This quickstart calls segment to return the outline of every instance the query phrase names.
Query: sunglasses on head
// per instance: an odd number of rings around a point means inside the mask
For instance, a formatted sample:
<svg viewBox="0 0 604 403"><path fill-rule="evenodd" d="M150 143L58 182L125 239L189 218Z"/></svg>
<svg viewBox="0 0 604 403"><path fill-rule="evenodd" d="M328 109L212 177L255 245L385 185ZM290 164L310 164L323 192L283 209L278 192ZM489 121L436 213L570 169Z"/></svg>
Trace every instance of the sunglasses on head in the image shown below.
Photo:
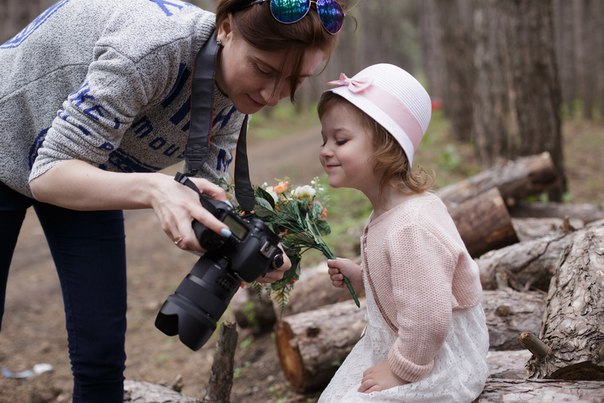
<svg viewBox="0 0 604 403"><path fill-rule="evenodd" d="M339 3L335 0L255 0L242 8L249 7L269 1L270 9L273 18L279 22L285 24L292 24L298 22L306 16L311 8L311 4L315 3L318 14L322 25L327 32L333 35L339 32L343 26L344 16L344 12Z"/></svg>

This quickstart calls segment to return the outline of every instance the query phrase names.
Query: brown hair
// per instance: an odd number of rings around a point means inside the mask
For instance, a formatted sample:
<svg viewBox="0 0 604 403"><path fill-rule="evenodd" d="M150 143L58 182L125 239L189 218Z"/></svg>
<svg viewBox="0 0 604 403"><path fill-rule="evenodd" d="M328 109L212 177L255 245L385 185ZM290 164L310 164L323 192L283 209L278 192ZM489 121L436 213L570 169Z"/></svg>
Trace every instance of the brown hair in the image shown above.
<svg viewBox="0 0 604 403"><path fill-rule="evenodd" d="M232 14L238 30L244 39L253 46L260 50L274 52L286 52L290 58L294 60L294 68L290 88L290 100L294 100L295 90L299 81L304 53L308 49L321 49L329 56L336 45L337 35L330 35L321 25L317 12L310 12L299 22L292 24L283 24L274 19L270 11L268 1L248 7L252 0L220 0L216 9L216 25L218 26Z"/></svg>
<svg viewBox="0 0 604 403"><path fill-rule="evenodd" d="M404 193L420 193L429 190L434 182L434 173L429 173L420 166L414 168L410 167L407 157L403 149L393 136L382 126L371 117L341 96L329 91L322 93L318 105L318 113L319 117L323 116L327 110L336 105L348 105L360 119L363 125L372 135L374 170L381 173L380 188L391 186Z"/></svg>

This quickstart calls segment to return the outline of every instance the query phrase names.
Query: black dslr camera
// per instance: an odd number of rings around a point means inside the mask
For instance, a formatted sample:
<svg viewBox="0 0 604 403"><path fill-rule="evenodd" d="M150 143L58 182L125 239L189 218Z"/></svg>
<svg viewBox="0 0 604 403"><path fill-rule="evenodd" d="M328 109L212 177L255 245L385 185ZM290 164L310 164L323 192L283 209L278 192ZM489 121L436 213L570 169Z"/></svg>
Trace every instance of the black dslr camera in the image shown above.
<svg viewBox="0 0 604 403"><path fill-rule="evenodd" d="M220 318L243 281L250 282L282 265L283 259L281 250L278 246L279 238L260 219L253 217L240 217L229 204L204 196L193 183L183 174L177 172L175 180L199 192L201 204L217 218L228 226L233 235L229 238L224 238L205 227L197 221L193 221L193 229L200 244L207 252L196 262L191 271L182 281L174 293L167 298L156 317L155 326L164 333L170 336L178 334L181 342L193 350L197 350L203 346L213 333Z"/></svg>

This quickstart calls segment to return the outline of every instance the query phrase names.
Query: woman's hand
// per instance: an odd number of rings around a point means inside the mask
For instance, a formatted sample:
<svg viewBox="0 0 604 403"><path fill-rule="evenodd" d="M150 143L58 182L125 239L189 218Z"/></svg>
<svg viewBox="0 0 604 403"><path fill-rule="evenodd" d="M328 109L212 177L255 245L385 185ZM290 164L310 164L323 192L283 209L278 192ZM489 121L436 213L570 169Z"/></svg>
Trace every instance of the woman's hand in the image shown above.
<svg viewBox="0 0 604 403"><path fill-rule="evenodd" d="M219 220L201 205L198 194L192 189L176 181L172 177L166 175L161 179L163 183L154 186L155 190L152 207L161 224L162 229L179 248L200 253L204 251L197 239L192 227L193 220L197 221L205 227L226 238L232 236L228 226ZM222 188L204 179L191 177L190 179L197 187L199 191L211 198L223 201L227 201L226 192Z"/></svg>
<svg viewBox="0 0 604 403"><path fill-rule="evenodd" d="M267 273L263 276L262 276L255 280L260 283L273 283L283 278L285 272L291 268L291 262L289 258L285 253L280 243L279 246L282 252L283 260L283 264L279 267Z"/></svg>
<svg viewBox="0 0 604 403"><path fill-rule="evenodd" d="M329 275L333 286L339 288L346 287L343 279L345 275L350 280L351 284L355 291L359 291L364 288L363 284L361 268L360 266L349 259L341 258L337 258L335 259L331 259L327 261Z"/></svg>
<svg viewBox="0 0 604 403"><path fill-rule="evenodd" d="M382 362L366 370L363 374L361 385L358 390L358 392L367 393L384 390L390 388L408 383L400 378L392 372L387 362Z"/></svg>

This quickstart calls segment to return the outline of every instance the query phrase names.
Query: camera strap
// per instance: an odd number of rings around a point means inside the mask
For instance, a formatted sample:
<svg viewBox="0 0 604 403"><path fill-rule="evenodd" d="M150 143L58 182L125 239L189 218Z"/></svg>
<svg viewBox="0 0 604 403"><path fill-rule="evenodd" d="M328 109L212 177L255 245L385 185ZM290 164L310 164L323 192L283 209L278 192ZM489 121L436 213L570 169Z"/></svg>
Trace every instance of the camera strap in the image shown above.
<svg viewBox="0 0 604 403"><path fill-rule="evenodd" d="M209 159L209 148L213 119L213 109L214 101L213 97L217 56L219 48L215 31L202 47L196 58L192 80L191 119L188 139L184 154L188 169L186 176L195 176L201 171L203 164ZM244 212L250 212L254 209L255 203L254 192L250 183L246 143L248 118L246 114L238 138L235 161L235 197Z"/></svg>

